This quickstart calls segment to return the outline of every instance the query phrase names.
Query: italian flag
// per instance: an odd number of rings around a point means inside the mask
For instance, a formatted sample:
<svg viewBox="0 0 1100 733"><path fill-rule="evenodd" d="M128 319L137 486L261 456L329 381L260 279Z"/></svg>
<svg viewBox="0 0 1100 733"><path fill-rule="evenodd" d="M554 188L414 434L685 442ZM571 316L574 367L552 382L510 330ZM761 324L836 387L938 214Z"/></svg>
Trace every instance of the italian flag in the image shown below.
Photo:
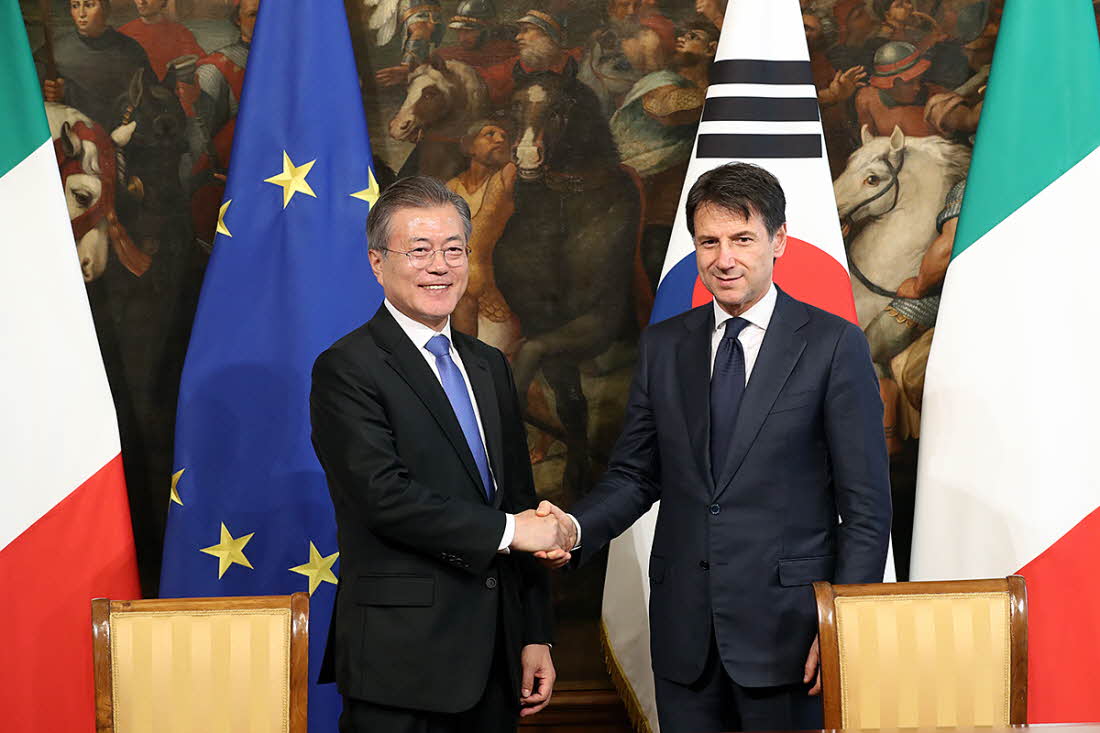
<svg viewBox="0 0 1100 733"><path fill-rule="evenodd" d="M1100 247L1096 218L1100 185L1100 49L1090 0L1010 0L1006 5L926 375L912 563L913 579L990 578L1018 572L1026 578L1029 603L1029 717L1031 722L1100 721L1100 509L1100 476L1095 459L1100 448L1100 350L1098 346Z"/></svg>
<svg viewBox="0 0 1100 733"><path fill-rule="evenodd" d="M90 731L94 725L90 600L97 596L134 599L140 593L115 414L78 261L50 133L17 0L0 0L0 171L0 248L4 257L0 272L0 529L0 627L7 631L0 663L0 687L4 698L3 729L15 731Z"/></svg>

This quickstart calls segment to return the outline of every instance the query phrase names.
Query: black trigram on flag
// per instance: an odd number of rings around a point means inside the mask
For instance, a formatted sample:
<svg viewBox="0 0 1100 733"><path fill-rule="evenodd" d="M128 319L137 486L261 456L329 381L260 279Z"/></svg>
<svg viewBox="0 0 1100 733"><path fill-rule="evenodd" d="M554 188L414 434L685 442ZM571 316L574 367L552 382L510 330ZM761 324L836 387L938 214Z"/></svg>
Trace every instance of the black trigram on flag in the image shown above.
<svg viewBox="0 0 1100 733"><path fill-rule="evenodd" d="M697 140L696 157L735 159L818 158L822 157L822 142L820 133L798 133L785 131L782 123L801 122L819 122L819 112L809 61L796 60L725 59L714 62L711 71L711 93L707 98L700 122L757 123L751 126L754 131L721 133L703 132L711 126L703 125ZM724 95L719 85L753 85L756 95L738 94ZM804 92L805 96L788 96L791 91ZM736 129L749 125L732 125ZM803 87L794 91L793 86Z"/></svg>

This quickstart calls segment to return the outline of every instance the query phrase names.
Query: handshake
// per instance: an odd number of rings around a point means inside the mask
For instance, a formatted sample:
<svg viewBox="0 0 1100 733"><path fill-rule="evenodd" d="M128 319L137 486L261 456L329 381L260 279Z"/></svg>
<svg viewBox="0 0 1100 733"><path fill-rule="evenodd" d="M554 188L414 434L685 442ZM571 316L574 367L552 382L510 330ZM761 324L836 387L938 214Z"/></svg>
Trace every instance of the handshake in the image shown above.
<svg viewBox="0 0 1100 733"><path fill-rule="evenodd" d="M512 550L532 553L548 568L558 568L566 564L571 558L571 552L578 544L577 529L572 518L558 507L547 501L542 501L536 510L530 509L515 515L515 534L510 546Z"/></svg>

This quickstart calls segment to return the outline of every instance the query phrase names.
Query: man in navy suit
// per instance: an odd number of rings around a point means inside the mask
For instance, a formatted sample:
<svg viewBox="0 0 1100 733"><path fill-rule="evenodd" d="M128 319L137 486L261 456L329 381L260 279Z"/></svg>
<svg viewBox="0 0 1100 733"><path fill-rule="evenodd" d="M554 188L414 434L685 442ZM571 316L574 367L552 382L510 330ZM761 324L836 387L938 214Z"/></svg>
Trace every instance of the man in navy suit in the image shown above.
<svg viewBox="0 0 1100 733"><path fill-rule="evenodd" d="M857 325L787 296L772 283L774 262L786 247L785 197L776 177L760 167L737 162L703 173L689 192L686 209L700 276L714 301L649 327L643 336L623 428L605 477L574 507L572 517L545 503L540 509L558 517L575 562L583 563L635 522L656 500L661 502L649 566L651 647L661 733L737 730L813 729L822 726L813 582L861 583L882 581L892 513L879 388L865 338ZM538 553L548 565L563 564L568 553Z"/></svg>

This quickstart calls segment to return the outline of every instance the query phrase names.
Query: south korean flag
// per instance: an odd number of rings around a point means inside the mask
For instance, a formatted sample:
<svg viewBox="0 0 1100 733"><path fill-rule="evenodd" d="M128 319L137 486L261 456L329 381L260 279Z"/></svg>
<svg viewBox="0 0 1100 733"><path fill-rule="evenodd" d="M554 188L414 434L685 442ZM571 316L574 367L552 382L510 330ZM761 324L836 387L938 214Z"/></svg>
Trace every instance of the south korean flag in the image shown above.
<svg viewBox="0 0 1100 733"><path fill-rule="evenodd" d="M822 127L798 0L730 0L710 78L710 84L663 269L651 321L657 322L710 300L710 295L698 280L692 239L684 218L684 203L691 186L702 173L729 162L749 162L767 169L779 179L787 198L788 238L786 253L775 263L775 282L791 296L856 322L855 312L847 264L826 154Z"/></svg>

